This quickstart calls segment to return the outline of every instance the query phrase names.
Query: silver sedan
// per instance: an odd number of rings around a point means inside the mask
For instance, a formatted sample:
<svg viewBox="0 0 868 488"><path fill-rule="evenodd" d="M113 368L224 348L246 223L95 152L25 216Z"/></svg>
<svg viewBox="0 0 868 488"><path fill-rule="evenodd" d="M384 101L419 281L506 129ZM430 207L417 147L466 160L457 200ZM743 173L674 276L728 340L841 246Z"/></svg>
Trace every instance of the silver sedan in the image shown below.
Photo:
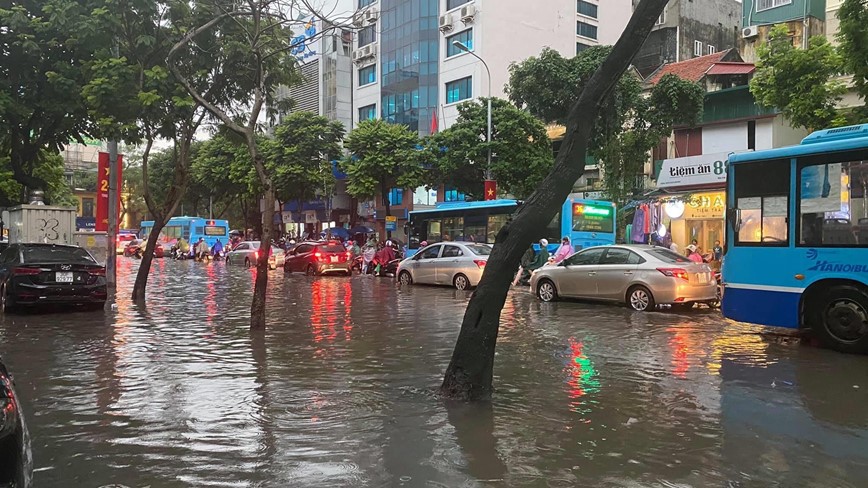
<svg viewBox="0 0 868 488"><path fill-rule="evenodd" d="M232 263L237 264L243 264L248 268L255 266L257 261L260 247L260 241L245 241L240 243L231 251L227 255L226 264ZM272 270L283 266L285 261L285 254L283 250L275 246L271 246L271 254L268 261L269 267Z"/></svg>
<svg viewBox="0 0 868 488"><path fill-rule="evenodd" d="M711 269L708 265L695 263L683 256L664 248L644 245L620 245L588 248L572 255L557 265L549 265L539 269L531 277L531 288L541 301L552 301L562 297L621 302L638 311L650 310L661 304L669 304L676 307L689 307L696 303L712 304L716 299L716 283Z"/></svg>
<svg viewBox="0 0 868 488"><path fill-rule="evenodd" d="M412 257L405 259L399 264L396 274L396 279L403 285L416 284L449 285L461 290L476 286L481 278L491 250L490 245L467 242L444 242L430 245L420 250Z"/></svg>

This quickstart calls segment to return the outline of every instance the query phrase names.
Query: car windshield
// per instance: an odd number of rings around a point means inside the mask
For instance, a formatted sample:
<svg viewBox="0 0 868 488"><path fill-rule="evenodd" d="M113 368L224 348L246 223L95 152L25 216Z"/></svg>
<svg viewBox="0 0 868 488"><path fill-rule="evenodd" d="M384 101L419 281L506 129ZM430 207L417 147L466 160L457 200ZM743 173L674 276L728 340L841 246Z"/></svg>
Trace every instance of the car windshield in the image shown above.
<svg viewBox="0 0 868 488"><path fill-rule="evenodd" d="M467 245L466 247L473 253L480 256L487 256L491 254L491 247L482 245Z"/></svg>
<svg viewBox="0 0 868 488"><path fill-rule="evenodd" d="M24 263L82 263L95 264L95 260L86 250L77 247L57 246L26 246L22 248Z"/></svg>
<svg viewBox="0 0 868 488"><path fill-rule="evenodd" d="M251 249L259 249L260 247L260 242L251 241L249 244Z"/></svg>
<svg viewBox="0 0 868 488"><path fill-rule="evenodd" d="M343 246L339 245L321 245L323 246L319 246L320 251L324 252L335 253L341 253L346 252L346 250Z"/></svg>
<svg viewBox="0 0 868 488"><path fill-rule="evenodd" d="M648 254L664 262L669 263L686 263L691 262L688 258L672 251L667 249L659 248L647 250L646 251Z"/></svg>

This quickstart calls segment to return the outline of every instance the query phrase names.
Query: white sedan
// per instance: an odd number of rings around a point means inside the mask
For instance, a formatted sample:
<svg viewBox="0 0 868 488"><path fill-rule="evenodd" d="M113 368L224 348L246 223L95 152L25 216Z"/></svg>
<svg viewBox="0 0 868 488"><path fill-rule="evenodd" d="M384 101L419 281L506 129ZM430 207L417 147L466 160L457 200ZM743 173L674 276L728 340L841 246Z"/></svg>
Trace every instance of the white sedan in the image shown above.
<svg viewBox="0 0 868 488"><path fill-rule="evenodd" d="M260 246L260 241L245 241L238 244L233 250L228 253L226 260L227 264L244 264L246 268L254 267L258 258ZM285 262L285 254L283 250L275 246L271 246L271 254L269 257L269 269L276 269L283 266Z"/></svg>
<svg viewBox="0 0 868 488"><path fill-rule="evenodd" d="M461 290L476 286L480 281L488 258L491 252L491 245L468 242L443 242L433 244L421 249L413 256L404 260L399 264L396 274L397 279L402 285L419 284L449 285Z"/></svg>

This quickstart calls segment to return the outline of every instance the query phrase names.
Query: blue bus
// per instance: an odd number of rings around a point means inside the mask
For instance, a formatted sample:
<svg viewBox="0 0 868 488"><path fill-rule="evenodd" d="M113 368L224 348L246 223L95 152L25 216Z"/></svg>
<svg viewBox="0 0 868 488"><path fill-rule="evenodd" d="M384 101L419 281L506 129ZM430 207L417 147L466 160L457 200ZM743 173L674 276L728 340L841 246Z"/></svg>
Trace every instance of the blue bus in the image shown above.
<svg viewBox="0 0 868 488"><path fill-rule="evenodd" d="M430 243L448 240L461 241L470 241L493 244L497 234L507 222L511 215L523 203L510 199L472 202L439 202L434 209L409 212L408 235L410 256L424 240ZM543 234L538 238L546 238L549 242L549 249L553 250L558 247L563 236L569 236L573 245L576 250L591 246L615 244L616 216L616 208L612 202L580 199L573 193L564 203L561 210L549 224Z"/></svg>
<svg viewBox="0 0 868 488"><path fill-rule="evenodd" d="M727 248L722 271L724 286L722 309L726 318L763 325L809 330L826 346L843 352L868 353L868 124L816 131L795 146L730 155L728 163Z"/></svg>
<svg viewBox="0 0 868 488"><path fill-rule="evenodd" d="M172 217L166 226L161 231L158 243L167 249L182 236L194 245L202 237L211 248L218 239L223 245L227 244L229 237L229 226L227 220L211 219L196 217L183 216L181 217ZM140 238L147 239L154 225L154 221L142 221L141 225Z"/></svg>

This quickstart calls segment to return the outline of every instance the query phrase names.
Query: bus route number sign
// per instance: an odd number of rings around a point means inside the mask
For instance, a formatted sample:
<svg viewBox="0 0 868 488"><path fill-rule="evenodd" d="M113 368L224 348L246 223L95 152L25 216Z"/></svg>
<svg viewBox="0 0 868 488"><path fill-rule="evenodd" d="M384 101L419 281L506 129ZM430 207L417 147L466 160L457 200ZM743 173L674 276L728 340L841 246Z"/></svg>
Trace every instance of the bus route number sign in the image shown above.
<svg viewBox="0 0 868 488"><path fill-rule="evenodd" d="M613 226L612 209L610 208L577 203L573 205L573 230L584 232L613 232Z"/></svg>

